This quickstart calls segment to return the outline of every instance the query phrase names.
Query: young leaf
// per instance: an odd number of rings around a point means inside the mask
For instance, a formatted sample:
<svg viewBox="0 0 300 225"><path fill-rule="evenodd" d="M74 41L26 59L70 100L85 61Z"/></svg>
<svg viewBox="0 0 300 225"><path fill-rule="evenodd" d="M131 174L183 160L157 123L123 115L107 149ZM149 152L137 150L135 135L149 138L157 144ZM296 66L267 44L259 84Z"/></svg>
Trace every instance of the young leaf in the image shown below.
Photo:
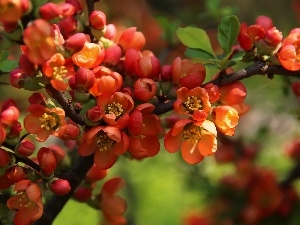
<svg viewBox="0 0 300 225"><path fill-rule="evenodd" d="M219 60L214 58L211 54L200 49L197 49L187 48L186 52L185 50L185 55L190 58L195 59L197 59L197 61L203 64L208 65L208 64L213 65L218 68L219 66Z"/></svg>
<svg viewBox="0 0 300 225"><path fill-rule="evenodd" d="M0 62L8 58L9 54L9 51L5 50L1 50L0 53Z"/></svg>
<svg viewBox="0 0 300 225"><path fill-rule="evenodd" d="M227 55L231 50L231 48L234 43L236 40L239 33L240 28L240 24L239 21L237 17L233 15L229 16L224 17L221 21L221 23L218 27L218 40L222 48L225 52Z"/></svg>
<svg viewBox="0 0 300 225"><path fill-rule="evenodd" d="M199 28L193 27L187 27L183 28L178 28L177 31L177 35L180 40L185 46L196 49L200 49L214 56L215 58L215 54L211 46L210 40L205 30Z"/></svg>
<svg viewBox="0 0 300 225"><path fill-rule="evenodd" d="M5 72L9 72L13 70L13 69L17 67L18 63L17 61L13 60L8 60L6 59L1 62L0 63L0 71Z"/></svg>

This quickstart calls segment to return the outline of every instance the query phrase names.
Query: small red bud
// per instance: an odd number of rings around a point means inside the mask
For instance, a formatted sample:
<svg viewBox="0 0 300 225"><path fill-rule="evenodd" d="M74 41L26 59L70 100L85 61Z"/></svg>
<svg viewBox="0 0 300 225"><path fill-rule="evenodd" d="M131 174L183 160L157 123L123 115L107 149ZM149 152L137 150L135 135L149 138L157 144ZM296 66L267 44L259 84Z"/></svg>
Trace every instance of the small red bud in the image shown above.
<svg viewBox="0 0 300 225"><path fill-rule="evenodd" d="M120 47L121 46L115 45L113 45L109 47L105 50L105 56L103 61L104 63L108 63L114 66L117 65L120 60L120 59L122 55L122 51Z"/></svg>
<svg viewBox="0 0 300 225"><path fill-rule="evenodd" d="M93 122L97 122L101 120L103 117L105 113L100 107L96 106L93 107L87 111L87 115L86 113L87 118Z"/></svg>
<svg viewBox="0 0 300 225"><path fill-rule="evenodd" d="M300 82L298 81L297 81L293 83L292 86L293 93L297 96L300 96Z"/></svg>
<svg viewBox="0 0 300 225"><path fill-rule="evenodd" d="M116 36L117 31L115 25L113 24L108 24L107 26L106 24L106 28L105 31L104 36L106 39L113 40Z"/></svg>
<svg viewBox="0 0 300 225"><path fill-rule="evenodd" d="M274 28L273 24L272 19L266 16L258 16L256 20L256 24L262 26L265 31L271 29L273 26Z"/></svg>
<svg viewBox="0 0 300 225"><path fill-rule="evenodd" d="M144 78L139 78L134 84L134 97L139 100L146 102L148 101L155 96L157 89L157 87L155 83L152 79Z"/></svg>
<svg viewBox="0 0 300 225"><path fill-rule="evenodd" d="M171 81L172 79L172 66L170 65L165 65L161 67L161 72L160 76L161 80L165 82L166 81Z"/></svg>
<svg viewBox="0 0 300 225"><path fill-rule="evenodd" d="M281 32L277 29L275 28L277 27L274 27L266 31L265 36L265 41L270 44L276 46L274 45L278 45L282 41L283 37L282 32Z"/></svg>
<svg viewBox="0 0 300 225"><path fill-rule="evenodd" d="M68 194L71 191L71 187L68 181L67 180L59 179L55 179L51 182L50 187L51 191L55 194L61 196Z"/></svg>
<svg viewBox="0 0 300 225"><path fill-rule="evenodd" d="M37 159L41 168L41 171L46 175L50 175L53 173L57 166L57 162L55 157L51 149L45 147L41 147L37 155Z"/></svg>
<svg viewBox="0 0 300 225"><path fill-rule="evenodd" d="M0 149L0 168L3 168L7 166L11 161L11 159L8 152L5 150L1 148Z"/></svg>
<svg viewBox="0 0 300 225"><path fill-rule="evenodd" d="M17 182L26 178L27 176L26 172L24 168L19 166L12 166L14 167L10 167L6 172L6 175L8 179L14 182Z"/></svg>
<svg viewBox="0 0 300 225"><path fill-rule="evenodd" d="M70 36L64 43L64 47L69 50L73 53L80 51L83 48L84 44L87 40L87 38L85 34L83 33L77 33L75 34Z"/></svg>
<svg viewBox="0 0 300 225"><path fill-rule="evenodd" d="M30 156L31 155L32 155L35 150L35 145L30 141L24 141L20 143L17 147L16 152L20 155L26 157Z"/></svg>
<svg viewBox="0 0 300 225"><path fill-rule="evenodd" d="M69 84L71 88L80 92L86 92L90 90L93 86L96 80L94 72L88 69L84 68L80 68L75 74L74 78L69 80Z"/></svg>
<svg viewBox="0 0 300 225"><path fill-rule="evenodd" d="M89 19L90 24L92 27L92 28L96 29L101 30L105 27L106 23L106 15L101 11L95 10L97 11L94 11L90 14Z"/></svg>

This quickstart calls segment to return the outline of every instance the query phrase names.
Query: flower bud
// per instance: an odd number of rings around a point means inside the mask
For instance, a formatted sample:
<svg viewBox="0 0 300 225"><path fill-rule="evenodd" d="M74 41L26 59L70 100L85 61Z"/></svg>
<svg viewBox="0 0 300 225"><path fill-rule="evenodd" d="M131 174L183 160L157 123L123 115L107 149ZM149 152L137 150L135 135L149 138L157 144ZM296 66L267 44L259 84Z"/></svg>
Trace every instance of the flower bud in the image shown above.
<svg viewBox="0 0 300 225"><path fill-rule="evenodd" d="M41 168L41 171L47 176L52 174L56 168L57 166L57 162L55 157L51 149L45 147L41 147L37 155L37 159Z"/></svg>
<svg viewBox="0 0 300 225"><path fill-rule="evenodd" d="M116 36L117 31L115 25L113 24L110 24L106 25L106 27L104 35L105 38L110 40L114 40L114 39Z"/></svg>
<svg viewBox="0 0 300 225"><path fill-rule="evenodd" d="M31 76L37 73L36 72L36 71L34 63L33 63L29 60L27 55L25 54L21 54L19 60L19 64L20 68L24 71L23 72L29 76Z"/></svg>
<svg viewBox="0 0 300 225"><path fill-rule="evenodd" d="M134 67L135 65L135 72L139 77L144 78L157 79L160 73L161 69L160 63L158 59L156 57L152 56L146 56L143 56L135 62Z"/></svg>
<svg viewBox="0 0 300 225"><path fill-rule="evenodd" d="M22 69L15 68L17 69L13 69L10 73L10 84L14 87L20 89L24 87L25 80L27 76Z"/></svg>
<svg viewBox="0 0 300 225"><path fill-rule="evenodd" d="M69 84L71 88L77 91L81 92L85 92L89 91L96 81L94 72L88 69L84 68L79 68L77 72L76 72L74 76L74 80L72 79L69 80Z"/></svg>
<svg viewBox="0 0 300 225"><path fill-rule="evenodd" d="M105 27L106 23L106 15L101 11L96 10L92 12L89 17L89 22L92 27L93 28L99 30L101 30Z"/></svg>
<svg viewBox="0 0 300 225"><path fill-rule="evenodd" d="M66 39L75 33L77 29L78 21L73 17L67 17L59 21L58 25L60 30L61 30L62 34Z"/></svg>
<svg viewBox="0 0 300 225"><path fill-rule="evenodd" d="M170 65L165 65L161 67L161 71L160 75L161 81L165 82L166 81L172 81L172 66Z"/></svg>
<svg viewBox="0 0 300 225"><path fill-rule="evenodd" d="M50 181L50 188L53 193L60 196L66 195L71 191L71 187L68 181L67 180L59 179L56 178Z"/></svg>
<svg viewBox="0 0 300 225"><path fill-rule="evenodd" d="M271 45L275 45L273 46L280 44L283 38L282 32L277 29L275 28L277 27L274 27L266 31L264 40Z"/></svg>
<svg viewBox="0 0 300 225"><path fill-rule="evenodd" d="M49 21L59 16L61 13L60 9L57 4L56 4L52 2L47 2L39 8L39 12L41 17L44 19Z"/></svg>
<svg viewBox="0 0 300 225"><path fill-rule="evenodd" d="M132 75L135 74L135 65L136 61L140 59L142 57L140 52L137 50L132 48L125 51L125 69L127 73Z"/></svg>
<svg viewBox="0 0 300 225"><path fill-rule="evenodd" d="M256 20L256 24L262 26L265 31L266 31L272 28L273 26L274 28L273 24L272 19L266 16L258 16Z"/></svg>
<svg viewBox="0 0 300 225"><path fill-rule="evenodd" d="M92 190L91 188L79 187L75 190L74 195L75 199L81 202L85 202L89 200L91 198L92 194Z"/></svg>
<svg viewBox="0 0 300 225"><path fill-rule="evenodd" d="M80 130L77 124L75 123L67 123L61 130L62 134L60 136L61 139L65 141L70 140L74 140L78 139L78 138L80 134Z"/></svg>
<svg viewBox="0 0 300 225"><path fill-rule="evenodd" d="M11 158L8 152L5 150L1 148L0 149L0 168L3 168L7 166L11 162Z"/></svg>
<svg viewBox="0 0 300 225"><path fill-rule="evenodd" d="M123 51L125 51L130 48L133 48L137 50L141 50L144 46L146 41L145 40L145 35L144 37L143 33L136 31L137 27L132 27L127 29L121 34L121 35L118 41L118 44L122 47Z"/></svg>
<svg viewBox="0 0 300 225"><path fill-rule="evenodd" d="M71 51L71 53L77 52L81 50L83 48L84 44L87 40L86 35L83 33L78 33L71 35L64 43L64 47L67 49Z"/></svg>
<svg viewBox="0 0 300 225"><path fill-rule="evenodd" d="M18 109L14 106L9 106L9 107L5 109L5 110L1 112L0 119L1 124L10 127L14 122L18 120L20 113Z"/></svg>
<svg viewBox="0 0 300 225"><path fill-rule="evenodd" d="M79 0L65 0L65 2L70 4L73 5L74 8L76 13L78 13L82 12L82 6Z"/></svg>
<svg viewBox="0 0 300 225"><path fill-rule="evenodd" d="M103 108L97 107L99 106L96 106L92 107L92 108L88 110L86 115L88 119L94 123L96 123L100 121L103 117L105 113L102 109Z"/></svg>
<svg viewBox="0 0 300 225"><path fill-rule="evenodd" d="M122 52L121 47L115 44L105 49L105 54L103 62L114 66L118 64L122 55Z"/></svg>
<svg viewBox="0 0 300 225"><path fill-rule="evenodd" d="M65 152L60 146L56 145L51 145L47 147L50 149L51 149L54 156L58 164L59 164L63 161L66 156L66 153Z"/></svg>
<svg viewBox="0 0 300 225"><path fill-rule="evenodd" d="M35 150L35 145L30 141L24 141L20 143L16 148L16 152L20 155L26 157L27 157L31 155L32 155Z"/></svg>
<svg viewBox="0 0 300 225"><path fill-rule="evenodd" d="M155 83L152 79L144 78L139 78L134 84L134 97L139 100L146 102L148 101L155 96L157 89L157 87Z"/></svg>

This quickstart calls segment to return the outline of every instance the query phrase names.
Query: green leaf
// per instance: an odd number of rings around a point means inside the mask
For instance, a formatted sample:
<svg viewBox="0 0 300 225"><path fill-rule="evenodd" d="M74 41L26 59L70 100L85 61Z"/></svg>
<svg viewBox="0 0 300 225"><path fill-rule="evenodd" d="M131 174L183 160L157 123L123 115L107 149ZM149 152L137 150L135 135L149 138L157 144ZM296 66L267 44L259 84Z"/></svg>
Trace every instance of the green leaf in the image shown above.
<svg viewBox="0 0 300 225"><path fill-rule="evenodd" d="M215 11L219 9L220 7L220 0L206 0L205 3L206 8L211 11Z"/></svg>
<svg viewBox="0 0 300 225"><path fill-rule="evenodd" d="M185 50L185 55L190 58L197 59L197 62L199 62L206 65L213 65L213 67L215 67L219 68L219 62L220 60L214 58L211 54L200 49L187 48L186 52Z"/></svg>
<svg viewBox="0 0 300 225"><path fill-rule="evenodd" d="M17 61L13 60L8 60L6 59L0 62L0 70L3 72L10 72L17 67L18 63Z"/></svg>
<svg viewBox="0 0 300 225"><path fill-rule="evenodd" d="M232 56L231 61L241 61L243 58L245 54L245 51L240 51L238 52Z"/></svg>
<svg viewBox="0 0 300 225"><path fill-rule="evenodd" d="M0 62L8 58L9 54L9 51L5 50L1 50L0 53Z"/></svg>
<svg viewBox="0 0 300 225"><path fill-rule="evenodd" d="M215 57L215 54L211 46L210 40L205 30L199 28L193 27L187 27L183 28L178 28L177 31L177 35L180 40L185 46L196 49L200 49L210 54Z"/></svg>
<svg viewBox="0 0 300 225"><path fill-rule="evenodd" d="M240 28L240 24L238 19L236 16L232 15L231 16L227 16L225 17L221 20L221 24L218 27L218 40L222 48L225 52L226 54L230 53L232 45L233 45L237 38L239 33Z"/></svg>

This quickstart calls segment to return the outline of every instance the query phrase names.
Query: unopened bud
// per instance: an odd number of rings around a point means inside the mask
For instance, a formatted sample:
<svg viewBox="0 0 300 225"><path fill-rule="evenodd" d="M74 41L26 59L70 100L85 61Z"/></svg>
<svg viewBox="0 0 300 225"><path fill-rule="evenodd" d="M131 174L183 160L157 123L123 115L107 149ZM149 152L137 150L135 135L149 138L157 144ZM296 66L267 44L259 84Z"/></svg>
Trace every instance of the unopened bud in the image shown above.
<svg viewBox="0 0 300 225"><path fill-rule="evenodd" d="M57 195L62 196L67 194L71 191L71 187L68 181L66 180L54 178L54 179L50 181L50 188L53 193Z"/></svg>

